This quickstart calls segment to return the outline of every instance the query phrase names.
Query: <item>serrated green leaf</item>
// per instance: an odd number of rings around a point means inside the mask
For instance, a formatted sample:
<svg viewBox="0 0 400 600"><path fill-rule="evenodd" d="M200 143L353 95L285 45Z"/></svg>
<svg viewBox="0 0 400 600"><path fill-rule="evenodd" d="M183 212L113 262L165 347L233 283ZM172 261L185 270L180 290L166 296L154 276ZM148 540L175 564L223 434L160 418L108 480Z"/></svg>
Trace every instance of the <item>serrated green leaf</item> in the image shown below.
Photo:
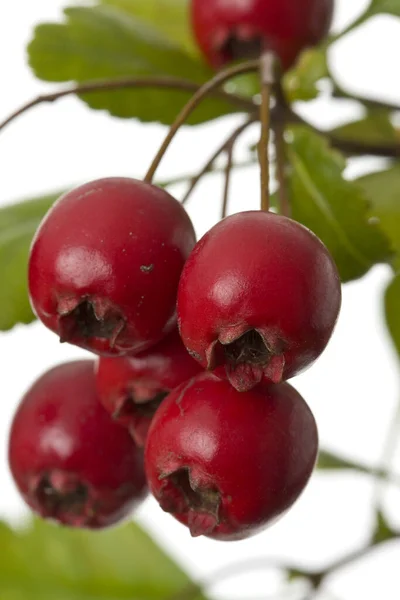
<svg viewBox="0 0 400 600"><path fill-rule="evenodd" d="M291 103L295 101L305 101L314 99L319 95L318 83L321 79L330 77L327 61L326 48L316 48L318 49L307 50L301 55L300 59L294 68L285 74L283 81L284 88L287 100Z"/></svg>
<svg viewBox="0 0 400 600"><path fill-rule="evenodd" d="M189 11L189 2L186 0L143 0L139 2L136 0L100 0L100 3L105 5L114 6L151 25L166 37L183 48L191 55L196 56L199 54L190 26Z"/></svg>
<svg viewBox="0 0 400 600"><path fill-rule="evenodd" d="M52 194L46 196L4 207L0 211L0 277L2 284L0 288L0 330L8 330L18 323L30 323L34 318L29 304L27 288L27 266L29 250L32 238L44 214L60 194Z"/></svg>
<svg viewBox="0 0 400 600"><path fill-rule="evenodd" d="M366 144L383 143L394 143L398 142L397 132L391 121L391 113L386 110L370 110L364 118L338 127L331 131L335 138L354 141L362 142Z"/></svg>
<svg viewBox="0 0 400 600"><path fill-rule="evenodd" d="M385 316L386 322L392 341L400 358L400 313L399 309L400 303L400 273L398 275L394 277L388 286L385 293Z"/></svg>
<svg viewBox="0 0 400 600"><path fill-rule="evenodd" d="M384 515L381 511L378 511L377 516L376 525L372 540L372 545L376 545L388 541L397 537L396 532L391 528L386 519Z"/></svg>
<svg viewBox="0 0 400 600"><path fill-rule="evenodd" d="M288 155L290 166L288 173L288 186L293 218L307 226L319 236L331 252L336 262L343 282L359 278L367 272L374 264L386 261L390 258L390 247L388 241L375 222L370 220L369 206L362 188L353 182L347 181L343 175L345 161L341 154L329 147L327 140L306 127L292 127L292 140L288 147Z"/></svg>
<svg viewBox="0 0 400 600"><path fill-rule="evenodd" d="M73 531L36 520L28 527L16 532L4 524L0 525L0 546L2 550L2 559L0 563L0 596L2 600L92 600L162 600L176 593L190 583L189 578L153 541L139 526L132 524L102 532Z"/></svg>
<svg viewBox="0 0 400 600"><path fill-rule="evenodd" d="M148 24L117 8L103 5L92 7L73 7L65 9L66 22L59 24L41 24L36 28L34 37L28 46L29 62L36 76L47 81L69 81L84 82L100 79L114 79L124 77L171 76L201 84L212 76L212 72L204 64L190 56ZM193 93L183 90L169 90L157 88L137 88L132 90L104 91L83 95L82 99L93 108L106 110L115 116L127 118L135 117L143 121L155 121L170 125ZM229 102L209 97L196 109L188 122L194 125L238 110Z"/></svg>
<svg viewBox="0 0 400 600"><path fill-rule="evenodd" d="M387 170L374 173L359 178L357 182L363 189L367 197L371 207L370 212L373 217L379 220L380 228L384 231L392 246L394 253L392 263L396 271L400 269L400 166L396 165Z"/></svg>

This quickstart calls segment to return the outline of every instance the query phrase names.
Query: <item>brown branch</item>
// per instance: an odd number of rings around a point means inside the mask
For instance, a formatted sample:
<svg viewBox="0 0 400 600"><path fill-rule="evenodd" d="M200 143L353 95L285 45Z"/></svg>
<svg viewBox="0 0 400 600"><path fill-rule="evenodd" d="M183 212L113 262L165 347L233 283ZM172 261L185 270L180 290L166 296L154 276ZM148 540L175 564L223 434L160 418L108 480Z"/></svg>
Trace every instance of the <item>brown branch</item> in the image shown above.
<svg viewBox="0 0 400 600"><path fill-rule="evenodd" d="M223 199L221 211L221 219L224 219L227 215L228 204L231 179L233 160L233 156L234 142L231 142L229 146L228 146L226 150L227 160L225 170L225 177Z"/></svg>
<svg viewBox="0 0 400 600"><path fill-rule="evenodd" d="M115 79L100 80L76 85L68 88L47 94L42 94L28 102L22 106L0 123L0 131L17 118L32 108L43 103L51 103L68 96L73 95L88 94L96 92L127 89L148 88L156 88L187 91L188 92L196 92L202 85L193 82L177 78L161 76L159 77L148 77L138 78L130 77ZM214 90L210 93L214 96L227 101L241 110L248 112L253 110L256 106L252 100L221 90Z"/></svg>
<svg viewBox="0 0 400 600"><path fill-rule="evenodd" d="M204 175L211 171L216 160L221 154L225 152L230 145L234 143L239 136L256 120L255 116L251 117L242 124L230 135L228 139L224 141L222 145L220 145L197 175L192 178L190 186L182 200L182 204L186 203L194 190Z"/></svg>
<svg viewBox="0 0 400 600"><path fill-rule="evenodd" d="M352 95L346 92L338 86L333 89L332 96L333 98L353 100L363 104L368 107L382 109L394 112L400 111L400 105L395 104L381 101L356 95Z"/></svg>
<svg viewBox="0 0 400 600"><path fill-rule="evenodd" d="M288 218L291 214L287 176L287 169L288 159L286 151L285 132L285 108L287 104L281 80L281 71L277 74L276 97L277 117L273 123L275 152L276 170L276 177L279 185L278 190L279 205L280 213Z"/></svg>

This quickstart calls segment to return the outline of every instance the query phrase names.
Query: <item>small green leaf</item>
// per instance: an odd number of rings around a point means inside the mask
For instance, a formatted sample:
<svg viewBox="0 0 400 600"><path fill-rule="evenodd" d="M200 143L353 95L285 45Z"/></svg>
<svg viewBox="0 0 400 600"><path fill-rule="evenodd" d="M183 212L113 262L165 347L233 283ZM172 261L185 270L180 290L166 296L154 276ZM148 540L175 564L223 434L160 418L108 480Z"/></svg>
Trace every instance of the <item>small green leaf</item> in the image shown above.
<svg viewBox="0 0 400 600"><path fill-rule="evenodd" d="M388 14L400 17L400 4L399 0L372 0L372 1L367 11L367 15L370 16L382 13Z"/></svg>
<svg viewBox="0 0 400 600"><path fill-rule="evenodd" d="M394 345L400 358L400 313L399 309L400 305L400 274L397 274L392 280L388 286L385 293L385 313L386 323Z"/></svg>
<svg viewBox="0 0 400 600"><path fill-rule="evenodd" d="M163 600L190 584L189 578L152 540L139 526L132 524L102 532L73 531L35 520L30 526L18 531L13 530L4 524L0 524L0 546L2 550L2 559L0 563L0 596L2 600L118 600Z"/></svg>
<svg viewBox="0 0 400 600"><path fill-rule="evenodd" d="M396 271L400 269L400 166L396 165L387 170L374 173L359 178L357 182L363 189L369 202L371 207L370 212L373 217L379 220L380 227L385 233L391 244L394 253L392 263Z"/></svg>
<svg viewBox="0 0 400 600"><path fill-rule="evenodd" d="M377 520L375 529L372 540L372 545L376 545L390 540L396 538L397 536L396 532L391 528L382 512L380 510L377 514Z"/></svg>
<svg viewBox="0 0 400 600"><path fill-rule="evenodd" d="M362 119L341 126L331 131L335 138L361 142L366 144L383 143L394 143L398 142L397 134L396 130L391 121L391 112L384 110L370 110L368 114Z"/></svg>
<svg viewBox="0 0 400 600"><path fill-rule="evenodd" d="M189 3L185 0L143 0L139 2L136 0L100 0L101 4L113 6L123 10L133 16L151 25L171 41L185 49L190 54L194 56L198 56L198 50L194 40L190 25L189 12Z"/></svg>
<svg viewBox="0 0 400 600"><path fill-rule="evenodd" d="M387 261L390 256L389 242L374 221L370 222L369 206L362 188L353 182L347 181L343 175L345 161L341 154L330 148L326 139L305 127L295 127L291 129L293 139L288 146L288 155L290 166L288 173L289 194L293 218L304 224L322 239L334 257L343 283L363 276L374 264Z"/></svg>
<svg viewBox="0 0 400 600"><path fill-rule="evenodd" d="M35 319L29 304L27 288L27 266L29 250L32 238L44 214L60 194L53 194L46 196L22 202L0 209L0 277L2 284L0 288L0 330L8 330L18 323L29 323Z"/></svg>
<svg viewBox="0 0 400 600"><path fill-rule="evenodd" d="M295 101L305 101L314 99L319 95L318 83L321 79L330 77L327 61L326 49L320 48L308 50L303 53L295 68L289 71L284 77L283 83L287 100L291 103Z"/></svg>
<svg viewBox="0 0 400 600"><path fill-rule="evenodd" d="M49 81L68 81L87 82L92 80L130 77L171 76L200 84L211 78L213 73L204 64L192 57L150 25L115 7L106 5L94 7L73 7L65 9L66 22L59 24L41 24L36 28L34 37L28 48L30 64L37 77ZM143 121L156 121L170 125L194 92L145 87L130 90L104 91L83 95L82 99L93 108L108 110L112 115L126 118L135 117ZM209 97L196 109L188 122L195 124L238 110L229 102Z"/></svg>

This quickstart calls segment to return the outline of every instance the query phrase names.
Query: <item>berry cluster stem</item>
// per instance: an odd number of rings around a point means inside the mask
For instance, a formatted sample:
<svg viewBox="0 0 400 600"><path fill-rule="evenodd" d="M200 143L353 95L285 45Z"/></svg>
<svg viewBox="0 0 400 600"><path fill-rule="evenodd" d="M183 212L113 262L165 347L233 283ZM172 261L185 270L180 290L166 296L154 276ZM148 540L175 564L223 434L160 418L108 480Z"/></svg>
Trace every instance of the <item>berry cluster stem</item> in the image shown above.
<svg viewBox="0 0 400 600"><path fill-rule="evenodd" d="M259 66L261 87L261 104L260 109L261 135L258 147L258 151L261 175L261 210L268 211L270 205L269 182L269 144L270 136L271 114L270 104L271 98L271 89L274 82L274 68L275 56L269 49L261 55Z"/></svg>
<svg viewBox="0 0 400 600"><path fill-rule="evenodd" d="M155 157L144 179L148 183L152 183L156 171L163 157L176 134L192 113L203 100L215 90L230 80L239 75L255 71L259 68L259 60L253 60L225 69L216 75L197 90L197 91L183 108L169 130L167 135Z"/></svg>

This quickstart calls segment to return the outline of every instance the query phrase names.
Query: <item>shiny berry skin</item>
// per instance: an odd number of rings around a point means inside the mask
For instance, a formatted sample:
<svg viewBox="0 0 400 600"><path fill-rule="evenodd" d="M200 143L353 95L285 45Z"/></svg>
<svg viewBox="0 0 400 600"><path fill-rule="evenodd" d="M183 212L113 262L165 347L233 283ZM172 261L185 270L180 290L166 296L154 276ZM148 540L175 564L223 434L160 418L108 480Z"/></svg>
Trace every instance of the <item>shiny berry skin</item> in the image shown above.
<svg viewBox="0 0 400 600"><path fill-rule="evenodd" d="M203 535L222 540L235 540L247 538L271 524L293 504L304 488L313 470L318 450L318 434L314 418L309 408L297 391L288 384L263 384L246 393L238 393L229 383L205 372L177 388L166 398L154 417L147 439L145 454L145 467L150 489L162 508L189 527L193 536Z"/></svg>
<svg viewBox="0 0 400 600"><path fill-rule="evenodd" d="M31 303L37 315L47 327L59 335L62 341L67 341L99 354L116 355L142 351L161 340L176 324L175 306L177 286L183 265L195 242L195 234L190 220L180 203L165 191L152 185L129 178L109 178L87 183L62 196L49 211L39 227L32 244L29 263L29 288Z"/></svg>
<svg viewBox="0 0 400 600"><path fill-rule="evenodd" d="M254 57L258 57L263 48L269 48L278 55L284 68L289 68L295 61L301 51L307 47L317 45L327 34L331 24L335 0L191 0L191 18L193 31L198 44L207 61L217 69L234 60Z"/></svg>
<svg viewBox="0 0 400 600"><path fill-rule="evenodd" d="M115 524L127 517L145 496L147 490L143 466L143 453L138 449L127 431L115 424L99 402L95 388L94 361L75 361L58 366L48 371L37 380L23 398L14 417L9 442L9 462L14 481L27 504L41 516L71 527L98 529Z"/></svg>
<svg viewBox="0 0 400 600"><path fill-rule="evenodd" d="M341 304L341 288L337 269L327 249L317 237L302 225L286 217L259 211L250 211L231 216L217 224L199 241L187 262L183 271L178 292L178 320L181 336L188 350L203 366L221 377L227 377L237 390L246 391L263 380L277 382L292 377L312 364L323 351L330 338L337 320Z"/></svg>
<svg viewBox="0 0 400 600"><path fill-rule="evenodd" d="M188 353L182 342L177 329L159 343L148 350L135 356L115 357L101 357L98 362L96 370L96 380L99 397L103 405L106 409L119 424L128 427L138 445L143 446L153 416L160 403L171 390L200 372L202 367Z"/></svg>

